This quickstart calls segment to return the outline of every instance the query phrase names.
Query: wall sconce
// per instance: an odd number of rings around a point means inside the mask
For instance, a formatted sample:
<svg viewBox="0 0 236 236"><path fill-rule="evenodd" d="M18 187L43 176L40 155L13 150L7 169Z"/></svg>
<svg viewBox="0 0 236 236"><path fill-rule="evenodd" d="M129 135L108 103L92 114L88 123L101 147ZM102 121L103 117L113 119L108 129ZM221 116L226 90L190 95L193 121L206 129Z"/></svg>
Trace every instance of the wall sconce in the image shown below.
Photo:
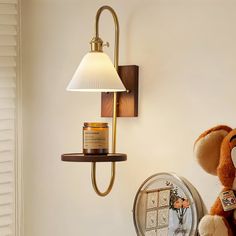
<svg viewBox="0 0 236 236"><path fill-rule="evenodd" d="M123 161L127 160L126 154L116 153L116 128L117 116L133 117L138 115L138 66L133 65L123 66L118 66L119 54L119 24L117 16L114 10L109 6L103 6L97 10L95 24L95 35L90 43L91 47L91 51L85 55L73 76L66 90L73 91L98 92L102 92L102 106L101 117L113 117L112 122L112 152L106 155L89 155L81 153L68 153L61 156L62 161L87 162L92 162L91 175L93 187L96 193L100 196L106 196L111 190L114 183L115 175L115 165L117 161ZM104 44L102 40L99 36L99 23L100 15L104 10L108 10L112 15L114 20L115 28L114 66L110 59L103 51L103 46L109 46L109 44ZM96 162L111 162L111 177L109 185L106 191L102 192L98 188L96 180Z"/></svg>

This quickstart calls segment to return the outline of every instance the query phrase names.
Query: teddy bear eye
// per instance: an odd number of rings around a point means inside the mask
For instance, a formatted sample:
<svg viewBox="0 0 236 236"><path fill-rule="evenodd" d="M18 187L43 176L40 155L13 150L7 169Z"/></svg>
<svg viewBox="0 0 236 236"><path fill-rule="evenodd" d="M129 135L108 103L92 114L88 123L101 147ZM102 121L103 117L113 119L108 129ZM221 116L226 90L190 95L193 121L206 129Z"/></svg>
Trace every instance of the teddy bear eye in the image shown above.
<svg viewBox="0 0 236 236"><path fill-rule="evenodd" d="M236 139L236 135L234 135L230 138L230 142L231 142Z"/></svg>
<svg viewBox="0 0 236 236"><path fill-rule="evenodd" d="M234 149L232 148L236 147L236 135L234 135L230 138L229 143L230 149Z"/></svg>
<svg viewBox="0 0 236 236"><path fill-rule="evenodd" d="M236 147L234 147L231 151L231 158L235 168L236 168Z"/></svg>

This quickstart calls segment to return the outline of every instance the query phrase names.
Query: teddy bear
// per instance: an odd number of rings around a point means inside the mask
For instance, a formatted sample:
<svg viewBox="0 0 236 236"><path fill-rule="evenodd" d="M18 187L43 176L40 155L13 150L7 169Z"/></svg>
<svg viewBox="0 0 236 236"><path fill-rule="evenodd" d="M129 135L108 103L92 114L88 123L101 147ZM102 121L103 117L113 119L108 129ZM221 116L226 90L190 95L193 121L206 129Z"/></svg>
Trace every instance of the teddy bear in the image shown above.
<svg viewBox="0 0 236 236"><path fill-rule="evenodd" d="M219 125L204 132L196 139L194 146L194 155L202 168L209 174L218 176L223 188L210 210L210 212L201 219L199 223L198 229L200 236L236 236L236 162L236 130L224 125Z"/></svg>

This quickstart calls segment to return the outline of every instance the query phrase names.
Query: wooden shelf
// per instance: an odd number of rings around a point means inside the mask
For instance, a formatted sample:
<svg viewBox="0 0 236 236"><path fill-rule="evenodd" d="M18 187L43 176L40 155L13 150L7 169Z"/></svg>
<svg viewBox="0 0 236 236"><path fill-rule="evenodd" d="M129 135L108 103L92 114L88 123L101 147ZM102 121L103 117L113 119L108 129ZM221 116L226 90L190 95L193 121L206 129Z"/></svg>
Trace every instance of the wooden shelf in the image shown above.
<svg viewBox="0 0 236 236"><path fill-rule="evenodd" d="M118 162L125 161L127 160L127 156L128 155L119 153L111 154L112 153L105 155L91 155L80 153L67 153L61 155L61 159L62 161L73 162Z"/></svg>

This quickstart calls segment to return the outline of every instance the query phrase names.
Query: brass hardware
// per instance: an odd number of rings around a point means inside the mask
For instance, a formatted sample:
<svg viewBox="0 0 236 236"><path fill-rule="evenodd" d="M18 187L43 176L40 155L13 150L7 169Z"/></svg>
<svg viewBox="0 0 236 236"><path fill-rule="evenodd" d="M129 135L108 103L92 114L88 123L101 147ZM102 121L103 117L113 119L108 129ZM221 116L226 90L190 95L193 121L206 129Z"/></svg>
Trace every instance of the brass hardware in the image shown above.
<svg viewBox="0 0 236 236"><path fill-rule="evenodd" d="M106 191L102 192L99 189L96 182L96 162L92 162L92 168L91 175L93 187L96 193L100 196L105 196L110 193L111 190L113 186L115 178L115 162L112 162L111 167L111 177L109 185Z"/></svg>
<svg viewBox="0 0 236 236"><path fill-rule="evenodd" d="M107 43L103 44L103 47L109 47L110 46L109 42L105 42Z"/></svg>
<svg viewBox="0 0 236 236"><path fill-rule="evenodd" d="M113 105L113 112L112 127L112 153L116 153L116 135L117 119L117 94L118 93L114 92Z"/></svg>
<svg viewBox="0 0 236 236"><path fill-rule="evenodd" d="M110 7L105 5L98 9L95 20L95 37L98 38L99 38L99 21L101 13L105 10L108 10L112 15L114 20L115 30L115 38L114 55L114 66L116 70L118 70L118 66L119 52L119 25L118 18L113 8Z"/></svg>
<svg viewBox="0 0 236 236"><path fill-rule="evenodd" d="M84 126L89 127L87 126L91 126L95 128L106 128L107 127L107 123L101 122L86 122L85 121Z"/></svg>
<svg viewBox="0 0 236 236"><path fill-rule="evenodd" d="M90 42L91 48L91 52L103 52L103 42L101 38L97 37L93 37L91 41Z"/></svg>
<svg viewBox="0 0 236 236"><path fill-rule="evenodd" d="M114 9L109 6L102 6L102 7L98 9L95 20L95 37L91 40L90 45L91 43L91 51L94 52L102 52L104 44L103 43L99 36L99 21L101 13L105 10L107 10L112 14L114 22L115 28L115 36L114 57L114 66L117 71L118 71L119 48L119 25L118 18L114 10ZM96 162L93 162L92 165L91 175L93 187L96 193L100 196L106 196L111 190L113 186L115 178L115 162L112 162L111 171L111 177L109 185L106 191L102 192L99 190L96 181ZM112 127L112 153L116 153L116 135L117 113L117 94L118 93L114 92L113 112Z"/></svg>

